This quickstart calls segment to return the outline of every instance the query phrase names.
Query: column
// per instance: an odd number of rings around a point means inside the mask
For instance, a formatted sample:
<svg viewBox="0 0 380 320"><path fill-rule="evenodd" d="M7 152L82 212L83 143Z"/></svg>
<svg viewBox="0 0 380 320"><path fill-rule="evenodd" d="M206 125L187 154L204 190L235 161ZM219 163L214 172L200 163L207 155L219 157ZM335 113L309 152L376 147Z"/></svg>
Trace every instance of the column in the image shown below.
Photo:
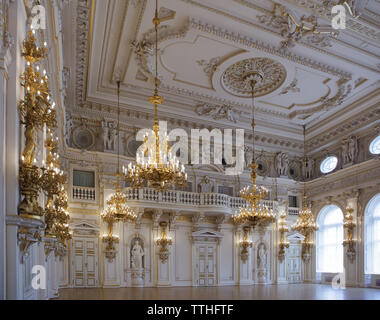
<svg viewBox="0 0 380 320"><path fill-rule="evenodd" d="M1 1L3 5L5 2L9 4L8 21L9 21L8 30L13 42L12 53L13 59L7 68L8 80L6 91L6 102L3 107L2 117L5 113L5 123L6 125L4 138L5 149L2 160L5 167L5 189L3 193L5 201L5 212L7 217L13 216L14 217L18 216L19 193L18 178L20 151L19 143L20 131L19 116L17 110L17 103L22 97L23 91L19 83L19 78L24 69L24 62L21 56L22 41L24 40L25 36L26 13L23 1ZM18 226L15 224L9 224L6 228L6 299L22 299L23 295L22 282L22 267L20 263L20 252L17 240L17 234ZM3 104L5 99L1 99Z"/></svg>
<svg viewBox="0 0 380 320"><path fill-rule="evenodd" d="M6 167L6 163L5 159L6 153L6 120L7 104L8 82L9 77L8 74L8 68L11 62L11 52L10 54L11 45L10 41L7 41L5 36L6 28L5 21L2 21L0 29L0 86L0 300L6 299L6 293L5 289L6 285L6 217L6 181L5 177ZM3 15L8 15L8 10L3 6ZM8 1L1 1L0 6L8 5Z"/></svg>

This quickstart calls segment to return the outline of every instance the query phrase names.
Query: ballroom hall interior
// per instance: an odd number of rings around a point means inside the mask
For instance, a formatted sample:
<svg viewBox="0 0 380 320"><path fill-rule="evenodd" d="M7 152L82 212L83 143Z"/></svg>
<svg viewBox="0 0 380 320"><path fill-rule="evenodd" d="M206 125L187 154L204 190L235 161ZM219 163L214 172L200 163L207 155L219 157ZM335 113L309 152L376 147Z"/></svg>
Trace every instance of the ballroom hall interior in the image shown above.
<svg viewBox="0 0 380 320"><path fill-rule="evenodd" d="M380 0L0 0L0 276L0 300L380 300Z"/></svg>

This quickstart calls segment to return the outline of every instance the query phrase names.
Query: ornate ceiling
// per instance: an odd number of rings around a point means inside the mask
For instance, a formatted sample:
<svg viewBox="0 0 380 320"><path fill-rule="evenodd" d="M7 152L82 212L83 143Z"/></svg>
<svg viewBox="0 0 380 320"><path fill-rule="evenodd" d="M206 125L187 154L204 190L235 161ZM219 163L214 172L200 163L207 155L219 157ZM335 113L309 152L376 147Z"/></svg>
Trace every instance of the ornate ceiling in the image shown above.
<svg viewBox="0 0 380 320"><path fill-rule="evenodd" d="M251 104L250 91L240 78L256 68L265 74L265 80L257 89L256 107L257 129L258 134L302 142L302 125L306 125L310 139L334 129L341 122L374 109L374 102L366 103L365 97L374 97L378 103L380 67L380 0L351 1L360 17L354 18L347 14L347 30L340 30L336 38L323 34L307 34L301 37L293 36L291 28L277 10L284 10L300 21L313 21L323 30L331 30L330 7L338 1L328 0L291 0L277 1L277 8L270 0L159 0L160 14L162 21L159 31L159 67L160 89L165 100L159 112L162 118L170 120L181 119L189 123L219 128L250 128ZM151 125L152 106L146 100L153 90L153 59L154 31L152 21L155 3L151 0L109 0L95 1L78 0L69 2L65 9L63 22L64 46L64 65L69 78L66 107L73 112L98 116L115 111L116 99L115 79L122 79L122 94L121 103L125 118L132 114L140 114L141 126L145 120Z"/></svg>

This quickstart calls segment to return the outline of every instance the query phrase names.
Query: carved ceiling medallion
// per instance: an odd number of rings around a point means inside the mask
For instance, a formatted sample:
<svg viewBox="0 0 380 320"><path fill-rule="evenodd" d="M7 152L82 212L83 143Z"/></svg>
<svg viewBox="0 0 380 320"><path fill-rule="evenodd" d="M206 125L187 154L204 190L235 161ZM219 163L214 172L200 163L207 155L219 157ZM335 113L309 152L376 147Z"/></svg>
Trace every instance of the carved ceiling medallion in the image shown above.
<svg viewBox="0 0 380 320"><path fill-rule="evenodd" d="M286 78L286 69L282 64L272 59L266 58L250 58L235 63L227 68L224 72L221 79L221 83L224 90L233 95L243 97L251 97L251 88L249 82L245 81L244 78L251 73L255 71L261 71L264 75L264 80L256 85L255 90L255 96L258 97L266 95L278 89L284 82Z"/></svg>

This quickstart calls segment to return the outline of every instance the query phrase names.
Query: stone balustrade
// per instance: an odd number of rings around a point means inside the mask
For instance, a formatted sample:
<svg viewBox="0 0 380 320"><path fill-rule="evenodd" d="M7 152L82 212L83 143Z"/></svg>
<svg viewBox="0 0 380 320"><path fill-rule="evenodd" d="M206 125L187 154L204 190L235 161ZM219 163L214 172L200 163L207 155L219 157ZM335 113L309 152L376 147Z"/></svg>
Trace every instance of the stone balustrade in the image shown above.
<svg viewBox="0 0 380 320"><path fill-rule="evenodd" d="M72 189L72 198L73 200L90 201L95 201L96 199L96 189L94 188L85 187L73 186Z"/></svg>
<svg viewBox="0 0 380 320"><path fill-rule="evenodd" d="M200 207L205 208L209 207L220 208L225 208L234 211L239 208L248 205L247 201L240 197L234 197L218 193L201 193L173 190L159 191L152 188L142 188L138 189L130 188L125 188L124 191L128 201L155 202L165 204L169 204L193 207ZM262 203L270 208L274 208L275 201L265 200ZM297 215L298 213L298 208L289 208L288 214Z"/></svg>

